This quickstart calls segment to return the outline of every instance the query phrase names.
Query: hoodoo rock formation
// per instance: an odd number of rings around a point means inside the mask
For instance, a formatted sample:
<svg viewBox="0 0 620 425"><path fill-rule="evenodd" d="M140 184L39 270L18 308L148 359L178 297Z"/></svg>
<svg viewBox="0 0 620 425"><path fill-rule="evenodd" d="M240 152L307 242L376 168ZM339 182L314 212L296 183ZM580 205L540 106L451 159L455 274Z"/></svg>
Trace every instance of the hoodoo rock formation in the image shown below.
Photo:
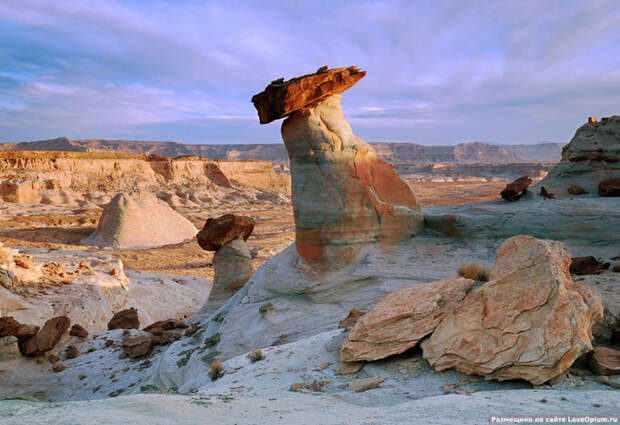
<svg viewBox="0 0 620 425"><path fill-rule="evenodd" d="M133 192L117 194L104 209L95 232L83 241L84 244L102 247L112 247L121 249L155 247L178 243L194 237L197 231L193 224L174 210L166 203L147 191L138 190Z"/></svg>
<svg viewBox="0 0 620 425"><path fill-rule="evenodd" d="M232 293L243 285L252 275L253 271L251 254L245 241L250 237L256 223L253 218L245 216L238 216L227 214L217 218L209 218L197 236L197 240L202 249L209 251L216 251L213 258L214 276L214 283L207 302L207 309L212 310L217 308L229 298Z"/></svg>
<svg viewBox="0 0 620 425"><path fill-rule="evenodd" d="M263 123L288 115L282 126L282 134L291 162L292 194L296 227L296 250L306 263L319 261L329 258L332 262L352 256L351 248L360 243L402 239L417 233L423 224L415 197L407 183L400 178L391 165L381 160L370 145L354 134L342 113L340 93L349 88L366 74L354 68L342 68L330 71L320 70L316 73L268 86L266 90L252 98ZM348 75L353 78L333 78L328 84L320 85L326 75ZM297 94L292 97L293 86Z"/></svg>
<svg viewBox="0 0 620 425"><path fill-rule="evenodd" d="M582 283L572 281L569 272L571 256L561 243L519 235L505 241L498 249L498 259L491 271L491 280L470 292L454 311L448 314L428 339L422 342L424 357L439 371L454 368L464 373L484 375L486 379L508 380L513 379L525 379L534 384L541 384L566 371L577 358L591 350L592 326L604 316L601 298L597 291Z"/></svg>
<svg viewBox="0 0 620 425"><path fill-rule="evenodd" d="M563 148L562 159L538 185L544 186L558 197L569 197L573 192L568 190L574 185L580 185L583 192L588 192L592 194L599 192L601 196L607 196L599 191L600 185L604 180L613 181L613 179L620 180L620 116L616 115L604 118L599 121L591 121L581 126L567 145Z"/></svg>

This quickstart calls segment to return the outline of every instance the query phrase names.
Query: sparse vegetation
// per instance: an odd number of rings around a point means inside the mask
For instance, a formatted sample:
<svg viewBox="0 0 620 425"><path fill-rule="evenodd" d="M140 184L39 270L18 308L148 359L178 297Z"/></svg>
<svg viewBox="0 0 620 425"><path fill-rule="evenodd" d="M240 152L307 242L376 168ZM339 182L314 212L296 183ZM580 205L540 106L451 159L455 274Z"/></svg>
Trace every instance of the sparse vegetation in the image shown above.
<svg viewBox="0 0 620 425"><path fill-rule="evenodd" d="M478 281L486 282L490 279L489 274L489 270L484 266L474 263L470 264L463 264L459 267L458 272L459 276L460 276Z"/></svg>
<svg viewBox="0 0 620 425"><path fill-rule="evenodd" d="M257 350L252 350L248 353L246 357L252 362L254 363L255 362L262 360L264 357L261 349L255 349Z"/></svg>
<svg viewBox="0 0 620 425"><path fill-rule="evenodd" d="M224 367L221 361L215 361L210 364L210 368L209 377L210 377L212 381L214 381L220 378L223 374Z"/></svg>

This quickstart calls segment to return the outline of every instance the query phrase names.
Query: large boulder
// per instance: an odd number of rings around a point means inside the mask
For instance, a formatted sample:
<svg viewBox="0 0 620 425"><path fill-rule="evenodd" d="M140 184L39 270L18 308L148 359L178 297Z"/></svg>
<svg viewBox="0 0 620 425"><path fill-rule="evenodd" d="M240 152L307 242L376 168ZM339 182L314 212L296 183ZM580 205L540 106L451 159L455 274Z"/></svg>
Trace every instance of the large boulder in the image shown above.
<svg viewBox="0 0 620 425"><path fill-rule="evenodd" d="M208 218L202 230L197 234L197 240L202 249L209 251L217 251L229 242L237 238L242 238L245 242L254 230L255 222L253 218L245 216L238 216L231 214L226 214L217 218Z"/></svg>
<svg viewBox="0 0 620 425"><path fill-rule="evenodd" d="M423 338L431 333L448 313L452 311L463 299L474 285L474 281L470 279L460 278L418 284L395 291L378 301L370 311L358 319L348 335L341 348L340 353L341 360L346 362L357 361L371 361L381 359L392 355L399 354L414 346Z"/></svg>
<svg viewBox="0 0 620 425"><path fill-rule="evenodd" d="M571 256L561 243L519 235L506 240L498 249L498 259L490 273L492 280L473 290L452 313L448 314L430 337L422 343L424 357L439 371L454 368L464 373L484 375L486 379L508 380L513 379L525 379L534 384L541 384L566 371L578 357L592 349L591 332L593 324L602 318L603 310L599 293L583 283L573 282L570 277L569 268Z"/></svg>
<svg viewBox="0 0 620 425"><path fill-rule="evenodd" d="M282 126L282 135L291 161L292 195L296 228L296 250L305 263L320 262L332 264L354 258L358 246L378 241L392 241L401 240L419 232L422 226L422 220L415 197L407 183L396 173L391 165L381 160L371 146L354 134L342 114L341 96L332 95L294 113L285 120Z"/></svg>
<svg viewBox="0 0 620 425"><path fill-rule="evenodd" d="M531 178L527 176L523 176L510 183L502 190L500 194L503 199L510 202L519 199L529 186L532 182Z"/></svg>
<svg viewBox="0 0 620 425"><path fill-rule="evenodd" d="M329 70L327 66L323 66L316 73L290 79L286 81L282 78L271 82L264 91L254 96L252 100L258 112L260 123L265 124L286 116L319 100L328 96L341 93L351 87L366 75L366 71L361 71L355 67L341 68Z"/></svg>
<svg viewBox="0 0 620 425"><path fill-rule="evenodd" d="M108 330L123 329L139 329L140 325L138 311L132 307L115 313L108 323Z"/></svg>
<svg viewBox="0 0 620 425"><path fill-rule="evenodd" d="M20 347L23 354L27 356L39 356L54 348L68 329L70 325L70 319L65 316L60 316L48 320L40 330L32 337L23 341Z"/></svg>
<svg viewBox="0 0 620 425"><path fill-rule="evenodd" d="M592 194L600 192L599 184L609 178L619 181L620 177L620 116L616 115L606 118L602 118L600 122L596 121L590 121L579 128L572 139L563 149L561 161L556 165L538 185L545 187L559 198L572 196L573 189L569 191L572 186L579 185L581 194L588 192ZM603 187L602 196L609 196Z"/></svg>
<svg viewBox="0 0 620 425"><path fill-rule="evenodd" d="M121 193L115 196L105 207L95 232L81 242L85 244L100 247L110 247L119 249L155 247L182 242L195 236L198 231L191 222L172 209L168 204L147 191L139 190L129 193Z"/></svg>
<svg viewBox="0 0 620 425"><path fill-rule="evenodd" d="M620 196L620 177L608 177L600 182L598 186L598 192L600 196L611 197L616 197Z"/></svg>
<svg viewBox="0 0 620 425"><path fill-rule="evenodd" d="M28 325L20 323L11 316L6 316L4 317L0 317L0 337L6 337L11 336L15 337L19 341L23 341L35 335L39 331L39 327L34 325Z"/></svg>

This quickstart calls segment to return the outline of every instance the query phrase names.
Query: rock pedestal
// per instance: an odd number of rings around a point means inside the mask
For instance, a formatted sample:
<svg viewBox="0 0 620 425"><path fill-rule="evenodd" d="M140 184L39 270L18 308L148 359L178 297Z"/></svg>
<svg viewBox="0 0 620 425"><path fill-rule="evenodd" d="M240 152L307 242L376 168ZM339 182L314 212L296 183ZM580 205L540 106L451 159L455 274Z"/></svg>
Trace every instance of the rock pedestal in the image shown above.
<svg viewBox="0 0 620 425"><path fill-rule="evenodd" d="M223 303L252 276L253 272L251 253L245 241L249 238L254 228L255 222L253 218L245 216L238 216L227 214L216 218L209 218L197 236L197 240L202 249L209 251L216 251L213 257L214 277L213 285L205 309L210 310L215 310Z"/></svg>
<svg viewBox="0 0 620 425"><path fill-rule="evenodd" d="M354 134L342 113L340 94L365 76L365 72L353 67L330 70L323 66L315 73L285 81L277 79L252 99L258 111L261 124L289 115L282 125L282 135L291 162L292 196L296 227L296 250L305 263L322 263L330 265L350 261L362 243L401 240L418 232L423 225L415 197L406 182L400 178L391 165L381 160L370 145Z"/></svg>
<svg viewBox="0 0 620 425"><path fill-rule="evenodd" d="M422 225L418 204L409 186L400 178L391 165L379 159L373 148L354 134L342 114L341 96L329 96L319 102L294 113L283 122L282 135L291 161L292 195L296 227L296 246L298 254L307 263L328 260L333 263L345 260L354 255L356 245L368 242L401 240L418 232Z"/></svg>
<svg viewBox="0 0 620 425"><path fill-rule="evenodd" d="M214 274L214 284L208 299L208 304L209 308L217 308L224 302L252 276L253 271L251 255L248 247L245 241L241 238L236 238L226 244L214 254L213 260Z"/></svg>

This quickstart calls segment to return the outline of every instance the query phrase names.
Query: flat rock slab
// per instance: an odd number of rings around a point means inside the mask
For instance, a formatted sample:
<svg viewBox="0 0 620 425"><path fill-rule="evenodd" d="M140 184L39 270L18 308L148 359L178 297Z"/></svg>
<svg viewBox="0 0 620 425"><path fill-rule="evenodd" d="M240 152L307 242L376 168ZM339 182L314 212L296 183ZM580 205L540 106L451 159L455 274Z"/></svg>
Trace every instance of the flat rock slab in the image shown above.
<svg viewBox="0 0 620 425"><path fill-rule="evenodd" d="M270 83L263 92L253 96L252 101L257 110L261 125L284 117L317 101L328 96L341 93L350 88L367 74L363 71L354 66L345 68L338 68L330 70L325 67L320 68L316 73L306 75L285 81L281 78Z"/></svg>

